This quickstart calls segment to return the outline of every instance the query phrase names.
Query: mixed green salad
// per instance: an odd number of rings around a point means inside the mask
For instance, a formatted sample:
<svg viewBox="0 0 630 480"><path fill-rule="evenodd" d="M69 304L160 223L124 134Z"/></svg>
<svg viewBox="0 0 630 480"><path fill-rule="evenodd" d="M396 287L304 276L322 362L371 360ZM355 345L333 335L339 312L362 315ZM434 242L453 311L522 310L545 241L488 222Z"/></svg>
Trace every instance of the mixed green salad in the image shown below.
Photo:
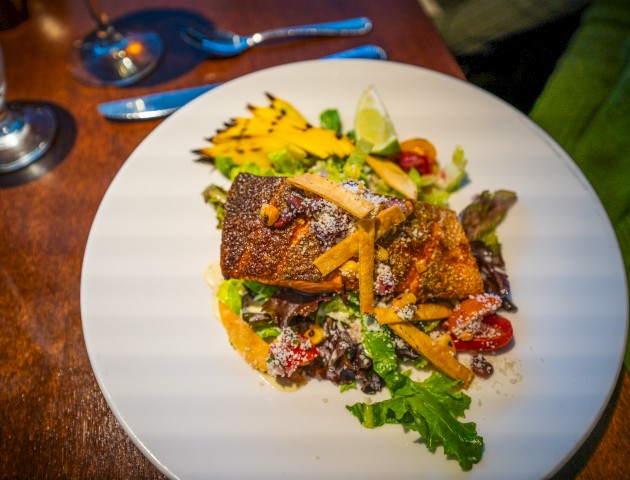
<svg viewBox="0 0 630 480"><path fill-rule="evenodd" d="M368 395L387 389L391 398L382 401L355 403L346 407L364 427L374 428L387 424L397 424L417 433L431 452L442 446L446 455L456 460L463 470L469 470L482 458L484 442L474 423L463 420L472 399L462 390L462 383L432 369L426 359L372 315L361 313L358 296L354 292L308 294L246 280L229 279L220 284L217 294L219 300L249 325L256 335L271 345L268 367L289 381L303 381L309 378L323 379L339 385L340 390L359 389ZM374 89L369 87L359 99L353 129L345 131L338 111L330 108L322 112L318 128L308 124L308 139L283 138L280 129L269 139L250 122L232 122L225 130L237 127L240 134L221 139L222 132L213 138L213 146L198 150L199 162L211 164L231 181L241 172L264 176L291 176L307 173L322 175L336 182L355 182L378 194L448 207L450 197L467 180L465 151L458 147L443 166L431 141L420 138L400 141L383 103ZM512 329L507 320L495 313L497 309L512 311L516 308L510 299L509 283L496 230L517 197L512 191L481 192L459 216L483 279L486 296L499 299L496 307L474 320L481 326L474 337L455 338L446 318L418 323L417 327L437 341L443 341L444 334L452 340L449 344L455 356L457 350L472 351L476 364L470 366L478 375L487 376L493 368L482 355L484 351L500 349L512 339ZM222 227L228 192L218 185L211 185L203 193L205 201L215 207L218 227ZM283 102L277 110L293 116L293 106L270 95L270 103ZM411 378L413 369L429 372L422 382ZM330 151L315 150L315 143L330 145ZM338 145L331 138L344 142Z"/></svg>

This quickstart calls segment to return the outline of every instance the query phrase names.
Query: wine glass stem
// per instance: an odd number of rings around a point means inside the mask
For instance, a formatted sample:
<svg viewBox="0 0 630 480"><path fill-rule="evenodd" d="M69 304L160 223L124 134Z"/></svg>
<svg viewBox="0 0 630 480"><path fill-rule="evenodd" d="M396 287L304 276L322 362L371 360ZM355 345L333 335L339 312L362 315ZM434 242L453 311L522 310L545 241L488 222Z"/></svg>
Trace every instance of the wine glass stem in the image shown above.
<svg viewBox="0 0 630 480"><path fill-rule="evenodd" d="M5 148L12 143L20 131L23 127L23 122L12 114L7 105L6 100L6 82L4 64L3 53L0 48L0 148Z"/></svg>
<svg viewBox="0 0 630 480"><path fill-rule="evenodd" d="M90 15L95 22L97 26L98 34L99 37L107 37L112 36L115 32L115 30L109 19L108 15L106 14L101 5L99 0L85 0L86 5L88 9Z"/></svg>
<svg viewBox="0 0 630 480"><path fill-rule="evenodd" d="M3 52L0 45L0 129L2 128L5 121L8 115L8 109L6 105L6 82L5 73ZM0 130L0 136L2 133Z"/></svg>

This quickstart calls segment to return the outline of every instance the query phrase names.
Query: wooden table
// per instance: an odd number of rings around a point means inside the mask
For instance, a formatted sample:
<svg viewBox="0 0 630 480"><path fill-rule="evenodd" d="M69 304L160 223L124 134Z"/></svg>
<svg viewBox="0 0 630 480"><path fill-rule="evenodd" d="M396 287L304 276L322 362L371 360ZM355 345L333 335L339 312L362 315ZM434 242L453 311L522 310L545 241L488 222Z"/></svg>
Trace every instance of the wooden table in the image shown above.
<svg viewBox="0 0 630 480"><path fill-rule="evenodd" d="M53 104L59 116L60 134L48 158L17 174L0 175L0 478L161 478L159 471L141 454L116 421L95 381L83 341L79 298L81 266L88 234L99 203L121 165L159 121L130 124L110 123L96 114L97 103L147 92L228 80L252 71L288 62L313 58L369 42L384 47L392 60L423 66L462 78L462 73L415 0L385 2L358 0L270 0L263 2L247 0L112 1L103 0L111 16L122 24L146 23L168 40L167 54L160 70L141 84L125 89L87 87L76 82L67 71L65 57L69 44L93 27L81 0L29 0L30 18L25 22L0 34L8 71L8 100L37 100ZM374 30L365 38L313 39L261 48L235 58L212 62L182 43L177 34L178 27L188 24L204 25L211 21L231 29L252 31L265 27L314 22L363 15L375 20ZM630 376L624 371L606 411L591 436L558 476L591 479L628 477L626 468L630 455Z"/></svg>

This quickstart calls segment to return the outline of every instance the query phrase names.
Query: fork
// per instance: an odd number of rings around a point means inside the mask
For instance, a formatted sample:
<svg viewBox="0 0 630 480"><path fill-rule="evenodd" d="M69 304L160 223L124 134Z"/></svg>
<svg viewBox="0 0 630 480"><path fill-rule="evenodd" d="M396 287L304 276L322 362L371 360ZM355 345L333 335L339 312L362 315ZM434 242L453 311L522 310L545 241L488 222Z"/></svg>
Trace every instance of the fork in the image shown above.
<svg viewBox="0 0 630 480"><path fill-rule="evenodd" d="M191 27L184 28L181 32L182 38L190 44L217 57L229 57L237 55L250 48L268 41L286 38L297 38L313 36L355 36L367 34L372 29L372 21L364 16L335 22L278 28L255 33L248 36L242 36L231 32L214 29L207 34Z"/></svg>

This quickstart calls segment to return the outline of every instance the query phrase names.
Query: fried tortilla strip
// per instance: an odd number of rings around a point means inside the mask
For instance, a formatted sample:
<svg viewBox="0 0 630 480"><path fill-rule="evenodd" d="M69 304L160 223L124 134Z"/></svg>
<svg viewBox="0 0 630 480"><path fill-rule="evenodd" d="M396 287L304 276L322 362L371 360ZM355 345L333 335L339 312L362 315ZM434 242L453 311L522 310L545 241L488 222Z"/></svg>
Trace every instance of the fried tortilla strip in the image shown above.
<svg viewBox="0 0 630 480"><path fill-rule="evenodd" d="M416 309L412 318L408 319L403 318L398 315L393 307L377 307L375 310L375 314L378 318L379 323L386 325L397 323L424 321L431 321L443 319L449 317L452 311L451 307L445 303L424 303L415 305Z"/></svg>
<svg viewBox="0 0 630 480"><path fill-rule="evenodd" d="M412 321L429 321L447 318L452 314L452 307L447 303L424 303L415 305L417 308L414 314Z"/></svg>
<svg viewBox="0 0 630 480"><path fill-rule="evenodd" d="M331 202L360 219L364 218L375 208L374 204L360 196L352 192L343 186L319 175L311 174L304 174L286 179L290 184L307 191L314 193Z"/></svg>
<svg viewBox="0 0 630 480"><path fill-rule="evenodd" d="M326 276L351 258L357 256L359 245L358 239L359 233L355 232L325 252L314 260L314 264L318 268L322 275ZM394 205L382 211L375 217L376 225L375 240L377 240L385 234L390 228L403 222L407 218L399 206Z"/></svg>
<svg viewBox="0 0 630 480"><path fill-rule="evenodd" d="M387 325L391 330L404 340L415 350L422 355L439 370L452 379L462 381L464 390L468 388L475 375L472 371L462 364L454 357L449 353L448 349L440 345L426 334L411 324L407 323L393 323ZM376 316L377 320L381 322L378 316Z"/></svg>
<svg viewBox="0 0 630 480"><path fill-rule="evenodd" d="M384 325L388 325L405 322L396 312L393 307L375 307L374 311L374 315L377 319L380 324Z"/></svg>
<svg viewBox="0 0 630 480"><path fill-rule="evenodd" d="M359 245L359 272L358 276L359 280L359 289L360 311L364 314L371 314L374 310L374 254L375 232L375 219L363 219L358 221Z"/></svg>
<svg viewBox="0 0 630 480"><path fill-rule="evenodd" d="M418 193L418 189L416 185L405 171L397 164L389 160L384 160L378 159L372 156L367 155L366 162L386 184L409 199L416 200Z"/></svg>
<svg viewBox="0 0 630 480"><path fill-rule="evenodd" d="M221 321L227 333L231 344L247 362L249 365L263 373L267 373L267 365L266 361L269 351L269 345L253 331L250 325L228 307L223 302L219 301L219 312Z"/></svg>

